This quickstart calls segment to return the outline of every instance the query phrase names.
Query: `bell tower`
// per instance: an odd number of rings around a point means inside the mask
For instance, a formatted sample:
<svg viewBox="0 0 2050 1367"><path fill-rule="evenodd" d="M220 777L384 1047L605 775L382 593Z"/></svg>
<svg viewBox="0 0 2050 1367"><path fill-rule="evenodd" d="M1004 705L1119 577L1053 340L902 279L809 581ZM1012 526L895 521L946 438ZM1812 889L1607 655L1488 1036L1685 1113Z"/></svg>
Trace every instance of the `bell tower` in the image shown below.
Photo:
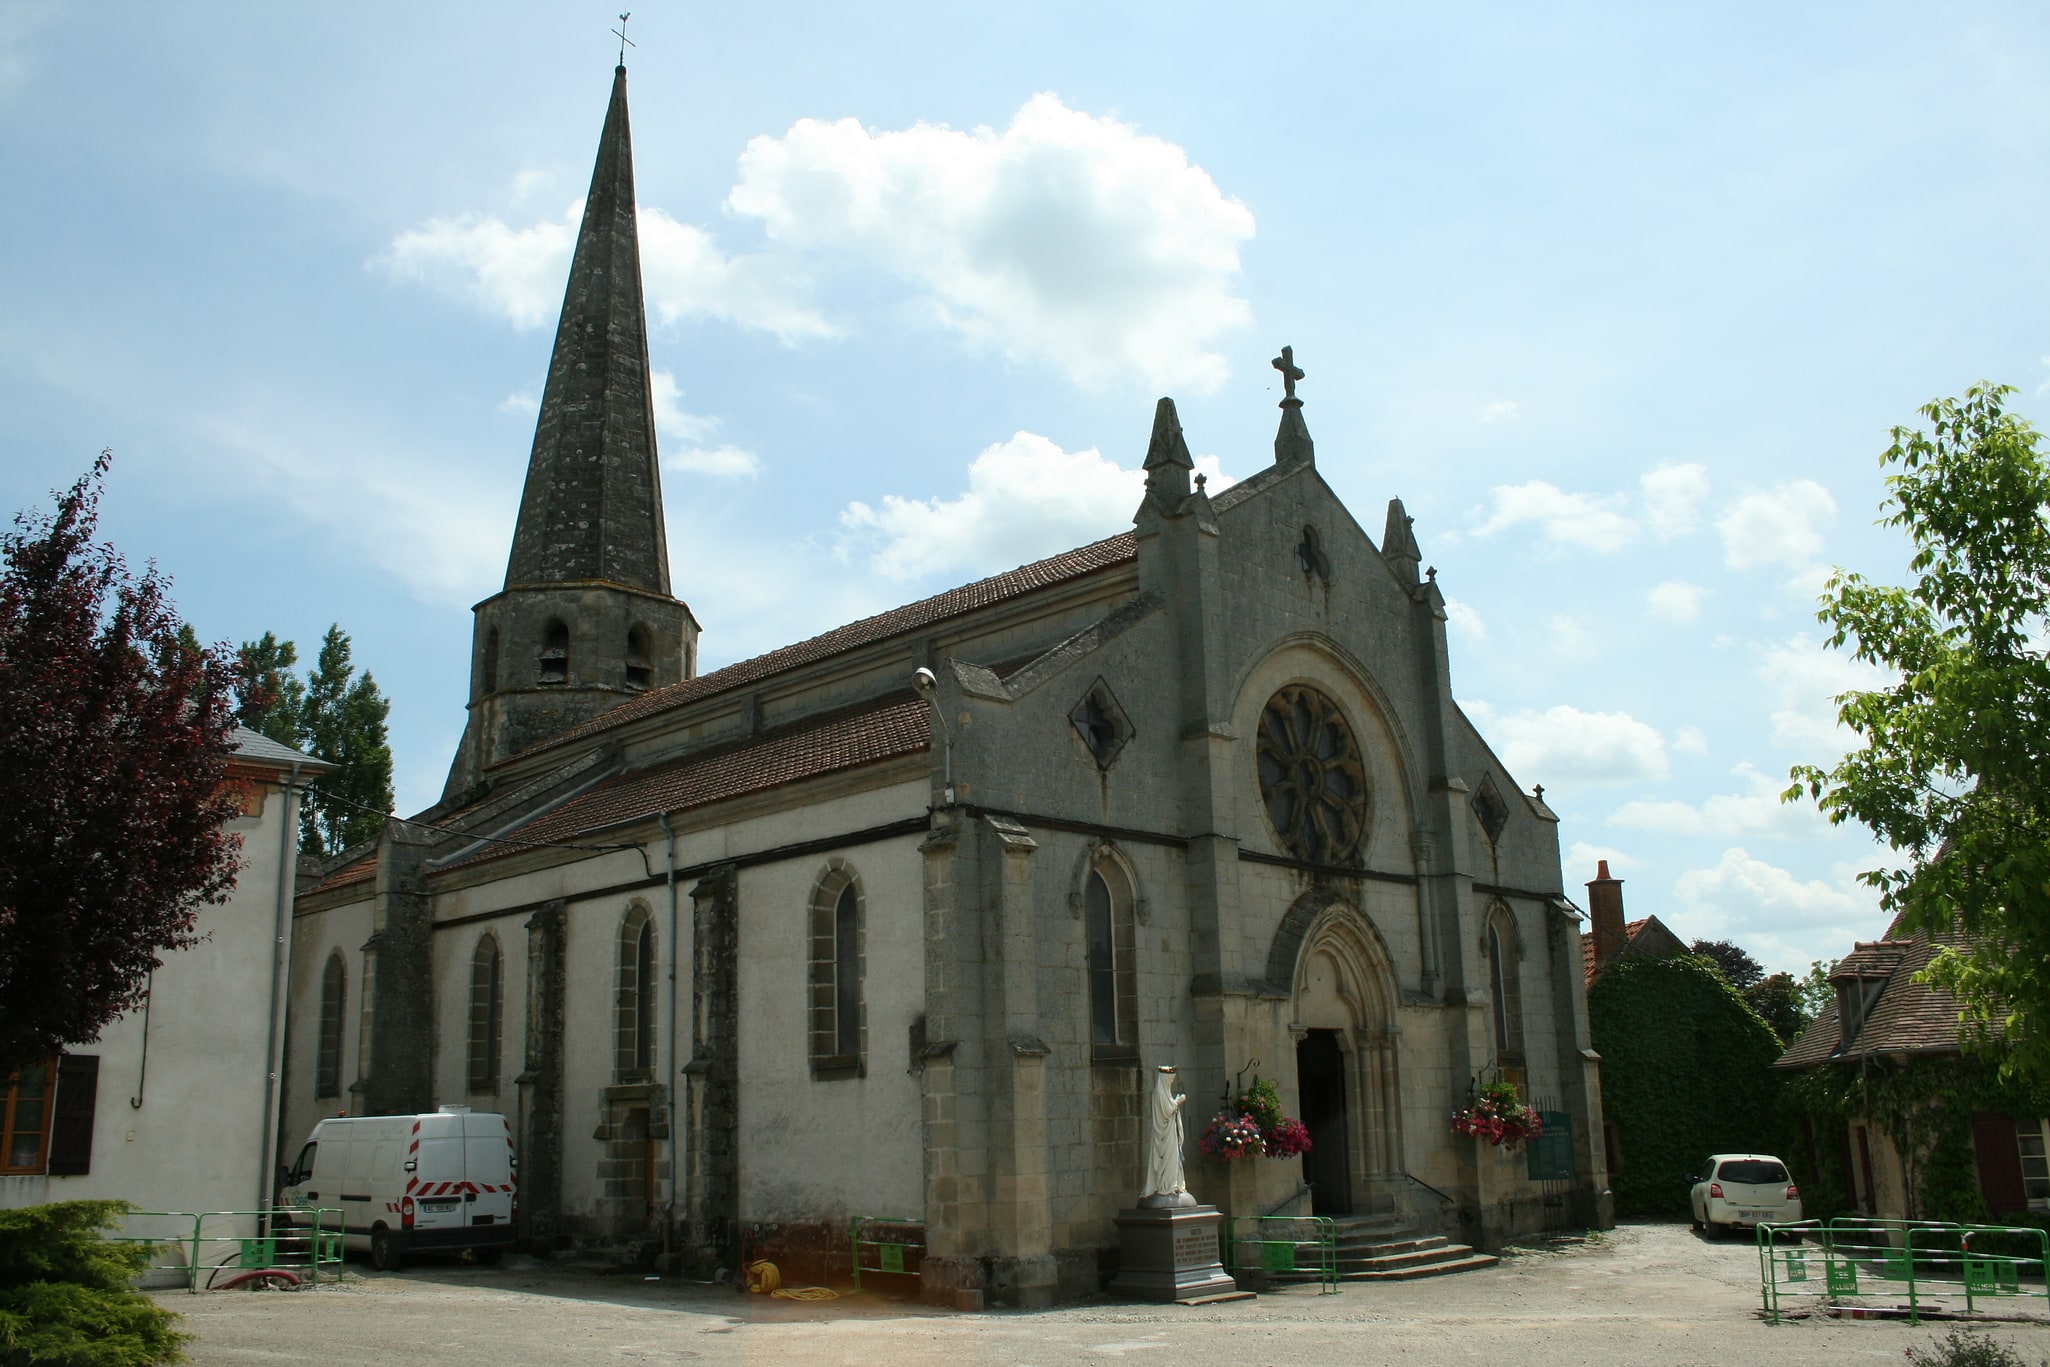
<svg viewBox="0 0 2050 1367"><path fill-rule="evenodd" d="M624 65L617 68L557 329L504 585L475 607L468 724L443 797L452 800L477 787L489 765L561 733L639 693L693 676L699 627L686 604L671 593L647 348Z"/></svg>

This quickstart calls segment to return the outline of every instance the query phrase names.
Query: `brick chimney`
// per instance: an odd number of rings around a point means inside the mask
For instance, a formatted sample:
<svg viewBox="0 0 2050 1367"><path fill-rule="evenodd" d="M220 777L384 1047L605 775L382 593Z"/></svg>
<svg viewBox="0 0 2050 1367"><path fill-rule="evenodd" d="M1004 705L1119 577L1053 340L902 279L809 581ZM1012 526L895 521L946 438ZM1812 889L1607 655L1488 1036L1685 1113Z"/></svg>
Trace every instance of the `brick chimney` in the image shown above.
<svg viewBox="0 0 2050 1367"><path fill-rule="evenodd" d="M1626 942L1621 879L1611 877L1606 859L1599 861L1597 877L1586 884L1590 919L1597 966L1605 964L1621 950Z"/></svg>

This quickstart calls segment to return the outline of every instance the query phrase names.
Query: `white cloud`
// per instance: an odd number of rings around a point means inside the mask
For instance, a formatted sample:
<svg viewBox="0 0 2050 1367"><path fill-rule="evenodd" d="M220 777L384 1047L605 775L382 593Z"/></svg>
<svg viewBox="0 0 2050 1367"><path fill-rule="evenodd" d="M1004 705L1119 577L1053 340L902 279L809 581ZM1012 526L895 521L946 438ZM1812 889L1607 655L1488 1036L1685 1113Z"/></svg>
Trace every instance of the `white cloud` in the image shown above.
<svg viewBox="0 0 2050 1367"><path fill-rule="evenodd" d="M1841 887L1818 880L1801 881L1789 871L1751 856L1742 847L1729 847L1715 867L1690 870L1678 878L1675 890L1680 902L1724 925L1770 925L1790 922L1806 926L1831 925L1857 926L1872 904Z"/></svg>
<svg viewBox="0 0 2050 1367"><path fill-rule="evenodd" d="M900 131L870 132L854 120L799 120L782 138L758 137L749 142L727 204L731 212L760 220L773 242L796 250L842 253L901 276L923 292L923 304L932 320L1014 360L1051 363L1084 387L1098 387L1115 371L1153 386L1215 389L1230 369L1213 345L1221 335L1250 321L1250 308L1236 293L1240 244L1254 234L1253 214L1219 189L1180 147L1117 122L1068 109L1054 94L1038 94L1023 104L1007 129L963 131L922 123Z"/></svg>
<svg viewBox="0 0 2050 1367"><path fill-rule="evenodd" d="M1463 601L1448 596L1444 601L1449 626L1468 640L1476 643L1485 641L1488 637L1486 625L1477 610Z"/></svg>
<svg viewBox="0 0 2050 1367"><path fill-rule="evenodd" d="M380 435L349 429L345 421L309 421L303 413L280 414L253 409L200 422L199 429L228 467L220 475L244 483L287 508L358 558L389 574L424 601L464 606L491 590L503 570L519 489L481 480L472 472Z"/></svg>
<svg viewBox="0 0 2050 1367"><path fill-rule="evenodd" d="M1519 416L1520 410L1518 403L1512 400L1497 400L1487 403L1482 409L1478 419L1482 424L1489 425L1511 420Z"/></svg>
<svg viewBox="0 0 2050 1367"><path fill-rule="evenodd" d="M1710 836L1725 839L1759 836L1790 838L1822 838L1830 832L1828 824L1810 803L1781 803L1779 796L1787 780L1766 775L1746 762L1733 771L1745 787L1743 792L1711 796L1698 805L1682 801L1629 801L1608 816L1608 824L1679 836Z"/></svg>
<svg viewBox="0 0 2050 1367"><path fill-rule="evenodd" d="M1518 525L1535 524L1549 544L1611 555L1634 543L1647 530L1666 541L1692 530L1698 521L1698 507L1710 489L1705 469L1697 464L1661 465L1640 477L1638 501L1643 505L1641 514L1634 510L1631 495L1621 492L1605 495L1565 491L1544 480L1494 487L1475 536L1488 537ZM1495 406L1483 413L1484 422Z"/></svg>
<svg viewBox="0 0 2050 1367"><path fill-rule="evenodd" d="M1802 479L1782 483L1769 492L1754 492L1739 499L1717 523L1723 541L1726 565L1737 570L1778 567L1796 572L1804 583L1812 577L1823 550L1823 533L1835 523L1837 510L1833 498L1823 486L1812 480Z"/></svg>
<svg viewBox="0 0 2050 1367"><path fill-rule="evenodd" d="M1624 713L1589 713L1564 704L1541 712L1529 709L1498 715L1486 703L1462 705L1520 782L1606 784L1664 779L1669 769L1663 736L1656 729Z"/></svg>
<svg viewBox="0 0 2050 1367"><path fill-rule="evenodd" d="M1697 618L1701 601L1707 592L1703 587L1682 581L1665 581L1653 587L1647 594L1647 602L1652 615L1662 620L1678 623L1692 622Z"/></svg>
<svg viewBox="0 0 2050 1367"><path fill-rule="evenodd" d="M1889 684L1890 676L1877 666L1858 661L1844 652L1830 649L1805 633L1759 649L1754 673L1767 690L1775 743L1822 761L1842 754L1860 742L1854 733L1838 724L1835 697L1844 692L1879 689Z"/></svg>
<svg viewBox="0 0 2050 1367"><path fill-rule="evenodd" d="M1621 876L1638 865L1638 860L1614 848L1576 841L1569 849L1563 861L1564 880L1570 889L1576 881L1583 882L1594 878L1602 861L1608 862L1612 876Z"/></svg>
<svg viewBox="0 0 2050 1367"><path fill-rule="evenodd" d="M497 405L499 411L512 415L532 418L538 415L541 396L537 390L520 390L509 395Z"/></svg>
<svg viewBox="0 0 2050 1367"><path fill-rule="evenodd" d="M400 280L425 284L465 299L526 329L544 326L558 316L582 210L579 200L570 204L561 218L514 229L498 217L473 214L433 220L399 234L371 264ZM835 329L802 301L809 287L787 262L764 256L725 256L702 229L677 221L658 208L642 206L637 214L643 283L647 304L663 324L693 316L709 316L770 332L785 342L834 335Z"/></svg>
<svg viewBox="0 0 2050 1367"><path fill-rule="evenodd" d="M1636 527L1624 511L1628 500L1621 494L1603 497L1565 492L1545 481L1531 481L1520 485L1498 486L1491 490L1492 508L1474 534L1485 537L1524 523L1536 523L1547 542L1610 554L1623 549L1636 536Z"/></svg>
<svg viewBox="0 0 2050 1367"><path fill-rule="evenodd" d="M1585 618L1564 613L1551 616L1547 624L1547 639L1554 653L1565 658L1580 658L1594 653L1599 641Z"/></svg>
<svg viewBox="0 0 2050 1367"><path fill-rule="evenodd" d="M874 571L896 582L949 572L993 573L1111 535L1125 527L1144 494L1144 471L1122 468L1093 448L1071 453L1039 434L1022 431L983 450L968 467L969 488L954 498L917 499L885 494L877 506L856 500L839 515L844 535L838 552L843 559L862 557ZM1213 494L1235 482L1223 473L1215 456L1196 456L1195 463Z"/></svg>
<svg viewBox="0 0 2050 1367"><path fill-rule="evenodd" d="M1654 534L1661 540L1669 540L1693 530L1697 524L1699 507L1708 495L1710 487L1705 468L1699 464L1663 464L1640 477L1640 487L1647 521Z"/></svg>
<svg viewBox="0 0 2050 1367"><path fill-rule="evenodd" d="M1682 725L1673 735L1673 749L1679 753L1691 755L1704 755L1708 753L1709 745L1706 735L1698 727L1691 725Z"/></svg>
<svg viewBox="0 0 2050 1367"><path fill-rule="evenodd" d="M755 478L761 471L761 461L751 452L729 444L708 444L721 424L721 419L690 413L681 407L681 392L670 371L651 371L651 397L663 466L721 478Z"/></svg>

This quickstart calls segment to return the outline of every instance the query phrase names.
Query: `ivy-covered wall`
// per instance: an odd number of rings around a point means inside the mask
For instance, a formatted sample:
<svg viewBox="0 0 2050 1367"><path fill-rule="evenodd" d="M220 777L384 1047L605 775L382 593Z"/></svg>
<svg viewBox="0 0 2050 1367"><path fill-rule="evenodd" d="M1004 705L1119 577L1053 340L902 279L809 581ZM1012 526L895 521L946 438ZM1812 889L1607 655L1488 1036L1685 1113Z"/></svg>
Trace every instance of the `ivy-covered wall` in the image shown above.
<svg viewBox="0 0 2050 1367"><path fill-rule="evenodd" d="M1807 1122L1801 1159L1817 1169L1816 1180L1803 1183L1804 1214L1825 1218L1851 1210L1852 1196L1843 1136L1854 1119L1884 1133L1904 1160L1910 1218L1972 1222L2011 1219L2026 1212L1988 1211L1981 1192L1972 1129L1974 1110L2021 1117L2050 1114L2050 1088L2034 1088L2000 1078L1997 1061L1986 1056L1945 1054L1919 1057L1898 1064L1876 1059L1826 1063L1790 1074L1783 1089L1789 1115Z"/></svg>
<svg viewBox="0 0 2050 1367"><path fill-rule="evenodd" d="M1787 1137L1779 1101L1780 1079L1770 1068L1782 1050L1778 1038L1735 989L1707 962L1690 956L1667 959L1622 957L1607 964L1587 996L1593 1047L1600 1053L1604 1117L1616 1127L1620 1162L1610 1175L1617 1216L1686 1215L1692 1177L1715 1152L1780 1152Z"/></svg>

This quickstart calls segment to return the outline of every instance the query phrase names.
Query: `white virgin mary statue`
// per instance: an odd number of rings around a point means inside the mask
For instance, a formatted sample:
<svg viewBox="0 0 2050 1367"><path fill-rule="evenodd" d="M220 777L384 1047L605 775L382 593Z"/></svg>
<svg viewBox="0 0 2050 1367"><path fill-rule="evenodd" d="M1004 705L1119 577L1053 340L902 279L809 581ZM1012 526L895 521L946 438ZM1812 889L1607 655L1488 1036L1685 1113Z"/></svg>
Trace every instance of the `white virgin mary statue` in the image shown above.
<svg viewBox="0 0 2050 1367"><path fill-rule="evenodd" d="M1197 1205L1195 1199L1186 1189L1183 1159L1185 1139L1183 1112L1186 1096L1173 1094L1176 1069L1172 1064L1157 1067L1149 1107L1149 1139L1145 1183L1140 1202L1141 1208L1184 1207Z"/></svg>

